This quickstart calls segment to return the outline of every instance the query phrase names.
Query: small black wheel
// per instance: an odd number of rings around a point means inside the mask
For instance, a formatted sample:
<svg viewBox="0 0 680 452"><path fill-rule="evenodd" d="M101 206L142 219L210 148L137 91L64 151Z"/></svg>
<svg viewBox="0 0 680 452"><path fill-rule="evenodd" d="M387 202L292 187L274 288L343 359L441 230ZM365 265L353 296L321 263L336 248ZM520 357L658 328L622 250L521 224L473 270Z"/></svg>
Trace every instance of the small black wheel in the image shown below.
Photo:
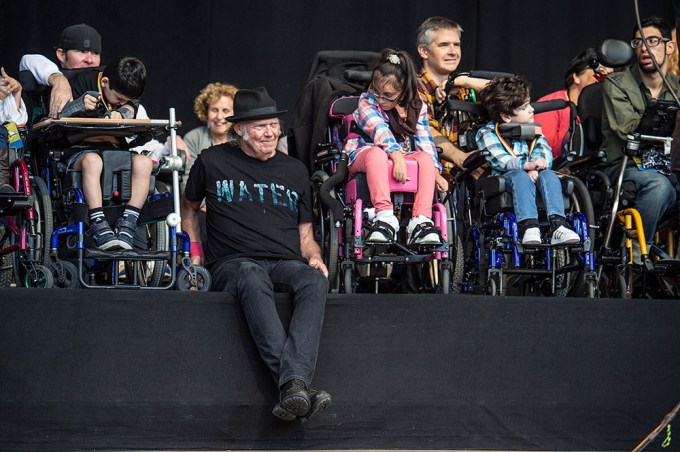
<svg viewBox="0 0 680 452"><path fill-rule="evenodd" d="M54 278L47 266L36 264L27 268L24 280L24 286L28 288L51 288L54 284Z"/></svg>
<svg viewBox="0 0 680 452"><path fill-rule="evenodd" d="M486 293L491 296L500 296L500 279L498 274L493 274L488 277L486 284Z"/></svg>
<svg viewBox="0 0 680 452"><path fill-rule="evenodd" d="M349 267L344 269L343 279L344 283L344 293L351 294L355 293L354 278L354 272L353 268Z"/></svg>
<svg viewBox="0 0 680 452"><path fill-rule="evenodd" d="M208 271L203 266L193 265L196 275L196 285L192 286L190 273L184 268L179 271L177 277L176 286L179 291L190 291L194 290L201 291L209 291L211 284L211 277Z"/></svg>
<svg viewBox="0 0 680 452"><path fill-rule="evenodd" d="M54 281L54 287L72 289L80 286L80 282L78 276L78 269L73 263L66 261L60 261L57 265L62 266L62 270L60 273L56 268L52 267L52 273Z"/></svg>
<svg viewBox="0 0 680 452"><path fill-rule="evenodd" d="M451 293L451 272L450 268L445 267L441 269L440 276L440 281L439 281L441 289L441 294L447 294Z"/></svg>

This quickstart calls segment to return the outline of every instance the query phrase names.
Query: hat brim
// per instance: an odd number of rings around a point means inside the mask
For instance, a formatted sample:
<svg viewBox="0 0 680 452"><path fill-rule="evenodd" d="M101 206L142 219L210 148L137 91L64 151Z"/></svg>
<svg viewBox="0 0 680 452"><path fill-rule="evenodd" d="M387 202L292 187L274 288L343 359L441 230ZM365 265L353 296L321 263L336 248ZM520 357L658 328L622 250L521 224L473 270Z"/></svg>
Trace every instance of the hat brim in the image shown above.
<svg viewBox="0 0 680 452"><path fill-rule="evenodd" d="M278 117L282 116L288 112L287 110L281 110L283 111L278 111L270 113L263 114L257 115L250 115L234 116L226 117L225 120L234 123L246 121L251 120L266 119Z"/></svg>

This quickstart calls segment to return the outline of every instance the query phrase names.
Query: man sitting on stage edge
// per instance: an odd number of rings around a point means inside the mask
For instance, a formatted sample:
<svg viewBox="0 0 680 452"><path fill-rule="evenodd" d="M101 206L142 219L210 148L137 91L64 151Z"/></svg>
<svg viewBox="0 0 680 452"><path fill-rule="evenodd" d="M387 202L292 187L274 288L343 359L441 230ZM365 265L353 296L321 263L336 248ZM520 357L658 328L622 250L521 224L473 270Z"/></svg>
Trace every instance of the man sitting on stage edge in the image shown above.
<svg viewBox="0 0 680 452"><path fill-rule="evenodd" d="M275 150L282 129L278 118L286 112L277 110L276 104L264 87L238 90L234 98L234 115L226 118L234 124L229 133L230 142L205 149L197 158L191 170L182 201L182 226L192 239L191 249L192 263L203 264L204 258L200 235L197 213L204 198L206 202L207 246L204 264L212 274L212 290L229 293L239 300L252 336L262 359L269 369L280 390L280 398L273 410L274 415L285 420L308 419L331 403L331 397L326 391L311 389L324 317L328 273L313 235L310 186L306 167L299 161ZM294 299L294 309L288 333L284 328L277 312L274 297L274 289L290 292Z"/></svg>

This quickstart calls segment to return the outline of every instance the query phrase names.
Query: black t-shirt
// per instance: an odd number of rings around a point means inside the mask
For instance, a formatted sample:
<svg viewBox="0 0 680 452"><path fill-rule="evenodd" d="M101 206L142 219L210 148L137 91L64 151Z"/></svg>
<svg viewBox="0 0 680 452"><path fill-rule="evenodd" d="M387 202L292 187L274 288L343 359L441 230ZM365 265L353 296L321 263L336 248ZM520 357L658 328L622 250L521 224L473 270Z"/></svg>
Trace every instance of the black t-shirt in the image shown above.
<svg viewBox="0 0 680 452"><path fill-rule="evenodd" d="M192 168L187 182L185 194L189 201L198 202L205 198L207 211L206 220L207 243L206 252L206 266L210 268L216 261L238 257L301 259L298 224L313 221L308 173L303 163L280 152L264 162L248 156L239 148L225 144L211 147L201 152Z"/></svg>

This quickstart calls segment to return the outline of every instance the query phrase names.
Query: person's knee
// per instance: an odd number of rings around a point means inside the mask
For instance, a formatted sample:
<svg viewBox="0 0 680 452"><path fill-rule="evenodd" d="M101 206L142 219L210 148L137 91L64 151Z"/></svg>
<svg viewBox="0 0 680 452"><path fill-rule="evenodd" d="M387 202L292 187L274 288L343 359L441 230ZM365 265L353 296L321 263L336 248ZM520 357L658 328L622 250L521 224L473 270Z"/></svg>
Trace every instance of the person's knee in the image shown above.
<svg viewBox="0 0 680 452"><path fill-rule="evenodd" d="M101 173L103 168L103 162L101 157L95 152L88 152L82 155L80 163L81 170L86 173Z"/></svg>
<svg viewBox="0 0 680 452"><path fill-rule="evenodd" d="M153 164L152 160L148 157L143 155L132 155L132 171L134 174L145 175L151 175L153 168Z"/></svg>

